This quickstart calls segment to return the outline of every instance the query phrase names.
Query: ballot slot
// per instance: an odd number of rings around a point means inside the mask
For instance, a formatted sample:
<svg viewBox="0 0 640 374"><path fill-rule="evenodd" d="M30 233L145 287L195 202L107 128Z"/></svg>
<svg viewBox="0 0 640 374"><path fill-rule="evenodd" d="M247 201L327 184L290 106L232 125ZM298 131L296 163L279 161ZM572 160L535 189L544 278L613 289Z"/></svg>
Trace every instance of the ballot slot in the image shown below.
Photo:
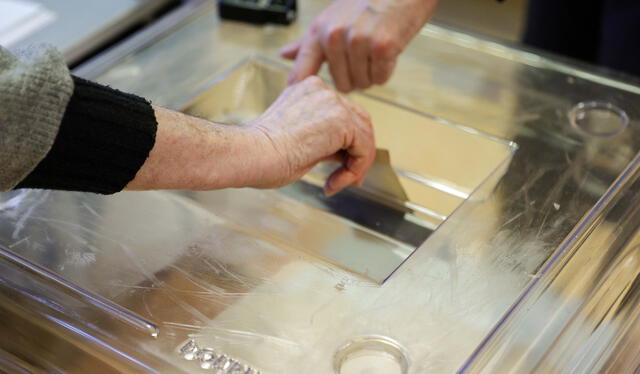
<svg viewBox="0 0 640 374"><path fill-rule="evenodd" d="M376 237L374 241L367 239L358 245L351 241L334 241L335 245L344 244L344 248L328 250L321 246L292 244L331 262L381 282L390 274L485 180L510 158L515 150L515 145L505 140L480 133L470 128L456 124L362 93L356 93L348 96L370 113L373 122L378 150L377 171L371 172L362 188L351 187L336 195L329 197L324 196L322 189L325 179L336 166L322 164L312 170L299 181L277 191L301 204L297 209L309 211L314 207L316 215L323 215L325 220L333 220L335 225L353 226ZM266 110L287 86L288 66L266 59L254 57L245 60L229 71L216 78L208 87L182 108L184 112L218 122L239 125L250 122ZM388 256L371 256L376 242L381 251L389 251ZM384 163L396 181L381 181L389 177ZM379 159L381 154L386 154L387 160Z"/></svg>

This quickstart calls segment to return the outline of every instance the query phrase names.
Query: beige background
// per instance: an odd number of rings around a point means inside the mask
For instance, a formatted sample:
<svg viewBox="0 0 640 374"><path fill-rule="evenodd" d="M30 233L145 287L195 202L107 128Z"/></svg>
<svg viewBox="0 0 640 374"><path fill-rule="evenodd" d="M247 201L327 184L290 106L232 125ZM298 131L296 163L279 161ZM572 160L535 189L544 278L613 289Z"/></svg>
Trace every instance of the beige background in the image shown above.
<svg viewBox="0 0 640 374"><path fill-rule="evenodd" d="M519 41L522 32L525 24L525 17L528 0L506 0L502 2L495 0L440 0L439 8L434 18L435 21L462 29L466 31L481 33L495 38L504 39L514 42Z"/></svg>

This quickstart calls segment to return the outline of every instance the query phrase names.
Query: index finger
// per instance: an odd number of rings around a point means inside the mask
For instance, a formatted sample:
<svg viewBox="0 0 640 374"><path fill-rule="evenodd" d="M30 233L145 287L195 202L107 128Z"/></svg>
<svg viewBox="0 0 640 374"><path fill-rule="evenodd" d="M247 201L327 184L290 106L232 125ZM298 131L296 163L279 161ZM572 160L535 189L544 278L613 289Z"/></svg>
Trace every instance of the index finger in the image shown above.
<svg viewBox="0 0 640 374"><path fill-rule="evenodd" d="M320 40L313 35L310 34L305 36L296 57L294 67L290 74L288 82L290 84L300 82L309 76L317 74L324 60L324 52Z"/></svg>

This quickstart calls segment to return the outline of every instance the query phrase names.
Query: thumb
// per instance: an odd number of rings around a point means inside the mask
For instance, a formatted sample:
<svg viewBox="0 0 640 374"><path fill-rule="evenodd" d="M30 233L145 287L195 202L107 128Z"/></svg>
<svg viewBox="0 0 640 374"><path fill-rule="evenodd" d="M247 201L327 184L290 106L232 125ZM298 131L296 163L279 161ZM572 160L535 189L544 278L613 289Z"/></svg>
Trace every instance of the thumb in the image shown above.
<svg viewBox="0 0 640 374"><path fill-rule="evenodd" d="M281 48L279 52L281 56L282 57L288 59L295 59L297 55L301 45L301 40L299 40L295 42L287 45Z"/></svg>

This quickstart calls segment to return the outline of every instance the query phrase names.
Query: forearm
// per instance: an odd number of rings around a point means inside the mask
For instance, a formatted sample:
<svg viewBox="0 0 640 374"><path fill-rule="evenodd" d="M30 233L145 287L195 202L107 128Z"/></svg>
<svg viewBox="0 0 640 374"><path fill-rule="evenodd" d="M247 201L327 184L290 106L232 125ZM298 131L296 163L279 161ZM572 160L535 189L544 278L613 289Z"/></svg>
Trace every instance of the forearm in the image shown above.
<svg viewBox="0 0 640 374"><path fill-rule="evenodd" d="M51 151L17 187L71 190L110 194L125 190L175 189L208 190L236 187L275 188L294 182L321 161L331 157L340 151L347 151L343 166L332 174L327 192L334 193L363 179L376 154L369 116L334 93L319 78L310 78L295 86L287 88L267 112L250 124L237 126L215 123L152 105L145 99L74 77L75 88Z"/></svg>
<svg viewBox="0 0 640 374"><path fill-rule="evenodd" d="M257 156L261 139L251 129L228 125L218 124L152 105L144 99L75 77L75 88L62 120L59 131L52 148L35 169L18 184L18 188L37 188L75 190L111 194L126 188L130 190L170 189L215 189L251 185L268 165Z"/></svg>
<svg viewBox="0 0 640 374"><path fill-rule="evenodd" d="M125 188L129 190L172 189L207 190L241 186L249 184L256 173L261 172L261 165L256 165L259 158L247 156L258 153L262 144L252 131L235 126L215 123L156 106L153 106L158 126L155 143L147 159L131 182Z"/></svg>

